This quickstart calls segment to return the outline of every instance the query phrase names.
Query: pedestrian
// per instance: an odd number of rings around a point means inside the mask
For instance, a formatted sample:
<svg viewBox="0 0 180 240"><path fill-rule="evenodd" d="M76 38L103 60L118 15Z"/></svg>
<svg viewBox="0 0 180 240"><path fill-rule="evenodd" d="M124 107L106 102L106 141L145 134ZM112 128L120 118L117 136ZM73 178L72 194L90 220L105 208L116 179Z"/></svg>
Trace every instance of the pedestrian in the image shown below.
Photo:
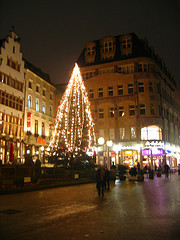
<svg viewBox="0 0 180 240"><path fill-rule="evenodd" d="M138 173L140 170L140 163L138 161L137 165Z"/></svg>
<svg viewBox="0 0 180 240"><path fill-rule="evenodd" d="M110 176L110 172L107 168L106 166L105 171L105 190L106 188L106 183L107 185L107 190L109 190L109 186Z"/></svg>
<svg viewBox="0 0 180 240"><path fill-rule="evenodd" d="M170 168L168 164L165 164L164 167L165 177L168 178L169 174Z"/></svg>
<svg viewBox="0 0 180 240"><path fill-rule="evenodd" d="M105 171L104 167L98 167L98 169L96 173L96 186L98 191L98 195L101 196L101 193L104 198L104 194L105 178Z"/></svg>

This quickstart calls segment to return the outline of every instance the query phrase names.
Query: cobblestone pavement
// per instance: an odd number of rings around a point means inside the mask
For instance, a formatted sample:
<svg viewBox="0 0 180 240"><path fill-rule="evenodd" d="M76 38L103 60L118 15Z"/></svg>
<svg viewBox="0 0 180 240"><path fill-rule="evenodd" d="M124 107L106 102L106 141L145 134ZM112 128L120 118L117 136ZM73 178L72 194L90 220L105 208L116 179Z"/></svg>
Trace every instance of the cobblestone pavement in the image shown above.
<svg viewBox="0 0 180 240"><path fill-rule="evenodd" d="M111 183L110 191L105 191L105 197L98 197L96 189L95 183L86 184L75 186L50 189L45 190L0 196L0 239L5 240L33 240L51 240L81 240L85 239L96 240L117 240L121 239L126 240L162 240L173 240L180 239L180 176L173 174L167 180L164 176L150 180L146 177L144 182L131 182L127 180L124 182L116 181L115 184Z"/></svg>

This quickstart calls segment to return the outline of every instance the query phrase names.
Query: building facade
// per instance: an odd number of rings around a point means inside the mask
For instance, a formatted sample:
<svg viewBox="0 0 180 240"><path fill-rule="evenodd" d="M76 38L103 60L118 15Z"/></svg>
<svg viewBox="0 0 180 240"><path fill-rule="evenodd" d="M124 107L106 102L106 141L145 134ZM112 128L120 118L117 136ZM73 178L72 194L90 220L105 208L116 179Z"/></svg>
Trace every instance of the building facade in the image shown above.
<svg viewBox="0 0 180 240"><path fill-rule="evenodd" d="M0 40L0 159L3 164L15 162L19 162L22 156L23 148L23 136L24 102L24 77L25 71L24 66L24 62L22 58L22 54L20 48L19 37L14 31L10 31L9 35L4 39Z"/></svg>
<svg viewBox="0 0 180 240"><path fill-rule="evenodd" d="M153 167L160 164L162 165L166 162L172 167L176 167L180 160L180 94L176 86L175 80L167 69L163 60L155 54L152 48L148 46L148 42L139 38L133 33L116 36L108 36L101 39L87 43L77 61L79 66L88 92L95 123L95 127L97 134L97 138L105 139L103 143L99 141L97 163L111 165L113 161L116 164L122 163L131 167L140 162L141 166L150 165ZM111 140L110 147L105 143Z"/></svg>
<svg viewBox="0 0 180 240"><path fill-rule="evenodd" d="M54 127L54 120L56 112L55 113L56 93L56 89L51 82L49 75L43 72L38 68L33 65L26 60L24 60L25 62L26 75L25 80L26 84L25 89L25 106L24 129L25 155L30 154L34 159L39 158L43 164L46 161L45 157L47 149L49 145L50 139L52 135Z"/></svg>

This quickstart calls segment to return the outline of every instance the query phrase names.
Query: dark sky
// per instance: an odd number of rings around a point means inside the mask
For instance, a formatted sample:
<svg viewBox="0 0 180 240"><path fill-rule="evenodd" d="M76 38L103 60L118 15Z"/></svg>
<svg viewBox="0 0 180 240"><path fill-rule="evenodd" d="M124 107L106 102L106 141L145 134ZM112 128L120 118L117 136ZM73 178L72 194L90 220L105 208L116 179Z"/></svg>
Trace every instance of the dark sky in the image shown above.
<svg viewBox="0 0 180 240"><path fill-rule="evenodd" d="M21 37L21 49L24 57L33 64L49 74L53 83L61 83L68 82L69 78L69 72L73 66L87 42L99 39L107 35L118 35L133 32L137 34L140 38L146 38L157 54L164 59L167 66L175 77L180 90L180 7L179 0L93 0L89 1L83 0L34 0L29 1L15 0L10 0L1 2L0 15L0 39L4 38L8 33L12 25L15 26L15 30Z"/></svg>

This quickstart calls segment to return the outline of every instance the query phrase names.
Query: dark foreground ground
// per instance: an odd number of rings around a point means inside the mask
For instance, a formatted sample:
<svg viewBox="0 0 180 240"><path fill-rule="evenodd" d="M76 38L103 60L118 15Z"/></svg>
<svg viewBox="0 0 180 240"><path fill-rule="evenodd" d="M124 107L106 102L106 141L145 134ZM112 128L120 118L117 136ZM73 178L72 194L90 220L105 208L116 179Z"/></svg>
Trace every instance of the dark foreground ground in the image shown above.
<svg viewBox="0 0 180 240"><path fill-rule="evenodd" d="M131 182L127 180L124 182L115 181L115 186L112 182L110 191L106 191L104 198L98 197L96 189L95 183L64 187L14 194L4 195L0 196L0 239L5 240L12 240L16 239L25 240L81 240L85 239L98 240L142 240L162 240L173 240L180 239L180 176L173 174L166 180L164 176L150 180L146 178L144 182Z"/></svg>

